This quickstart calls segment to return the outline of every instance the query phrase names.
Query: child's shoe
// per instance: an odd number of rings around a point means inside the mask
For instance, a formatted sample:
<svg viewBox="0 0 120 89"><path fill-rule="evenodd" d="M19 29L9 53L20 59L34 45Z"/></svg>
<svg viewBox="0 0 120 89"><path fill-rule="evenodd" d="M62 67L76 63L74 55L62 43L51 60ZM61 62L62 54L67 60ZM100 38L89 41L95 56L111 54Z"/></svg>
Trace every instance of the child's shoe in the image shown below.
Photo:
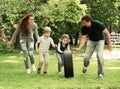
<svg viewBox="0 0 120 89"><path fill-rule="evenodd" d="M38 67L37 74L40 74L41 69L39 68Z"/></svg>
<svg viewBox="0 0 120 89"><path fill-rule="evenodd" d="M44 70L44 74L47 74L46 70L45 72Z"/></svg>

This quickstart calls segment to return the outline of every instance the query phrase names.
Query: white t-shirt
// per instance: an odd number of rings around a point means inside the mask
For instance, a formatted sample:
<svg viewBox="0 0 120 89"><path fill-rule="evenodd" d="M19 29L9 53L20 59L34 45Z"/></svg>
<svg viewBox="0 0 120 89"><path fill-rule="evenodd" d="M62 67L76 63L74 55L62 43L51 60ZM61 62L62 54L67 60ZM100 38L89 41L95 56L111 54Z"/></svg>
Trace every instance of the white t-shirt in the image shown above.
<svg viewBox="0 0 120 89"><path fill-rule="evenodd" d="M50 45L54 45L54 42L52 38L51 37L47 38L43 36L41 36L38 40L37 42L40 43L39 46L39 51L43 53L46 52L48 52L50 47Z"/></svg>

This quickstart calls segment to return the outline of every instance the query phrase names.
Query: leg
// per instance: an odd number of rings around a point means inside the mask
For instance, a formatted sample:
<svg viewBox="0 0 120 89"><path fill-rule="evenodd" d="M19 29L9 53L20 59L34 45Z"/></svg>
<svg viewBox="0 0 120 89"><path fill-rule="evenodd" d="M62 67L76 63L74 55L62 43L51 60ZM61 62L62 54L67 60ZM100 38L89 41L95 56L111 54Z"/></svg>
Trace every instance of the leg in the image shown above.
<svg viewBox="0 0 120 89"><path fill-rule="evenodd" d="M25 65L26 69L30 68L29 67L28 58L28 54L27 43L25 41L21 40L20 41L21 48L23 52Z"/></svg>
<svg viewBox="0 0 120 89"><path fill-rule="evenodd" d="M104 40L100 40L97 45L97 53L98 65L98 76L100 74L104 75L104 68L103 70L104 64L103 56L104 44Z"/></svg>
<svg viewBox="0 0 120 89"><path fill-rule="evenodd" d="M34 40L30 39L32 40L28 40L28 49L30 60L31 64L34 64L34 52L33 54L34 48Z"/></svg>
<svg viewBox="0 0 120 89"><path fill-rule="evenodd" d="M29 69L28 57L27 56L24 60L26 70L27 69Z"/></svg>
<svg viewBox="0 0 120 89"><path fill-rule="evenodd" d="M61 54L57 53L56 52L56 56L58 61L58 72L61 72L61 68L63 63L62 60Z"/></svg>
<svg viewBox="0 0 120 89"><path fill-rule="evenodd" d="M39 61L37 73L40 74L42 66L44 61L44 57L43 53L39 53Z"/></svg>
<svg viewBox="0 0 120 89"><path fill-rule="evenodd" d="M89 66L90 60L89 60L91 57L95 49L95 43L93 41L89 41L88 40L87 45L84 58L84 67L88 67Z"/></svg>
<svg viewBox="0 0 120 89"><path fill-rule="evenodd" d="M27 73L30 73L29 65L28 58L28 54L27 45L26 41L22 40L20 40L21 49L22 49L24 56L24 60L25 68L27 69Z"/></svg>
<svg viewBox="0 0 120 89"><path fill-rule="evenodd" d="M44 74L46 74L48 69L49 59L49 53L45 53L44 57L45 59L44 72Z"/></svg>
<svg viewBox="0 0 120 89"><path fill-rule="evenodd" d="M34 48L34 40L28 40L28 49L30 60L32 66L32 70L35 71L36 71L36 68L34 62L34 52L33 54Z"/></svg>

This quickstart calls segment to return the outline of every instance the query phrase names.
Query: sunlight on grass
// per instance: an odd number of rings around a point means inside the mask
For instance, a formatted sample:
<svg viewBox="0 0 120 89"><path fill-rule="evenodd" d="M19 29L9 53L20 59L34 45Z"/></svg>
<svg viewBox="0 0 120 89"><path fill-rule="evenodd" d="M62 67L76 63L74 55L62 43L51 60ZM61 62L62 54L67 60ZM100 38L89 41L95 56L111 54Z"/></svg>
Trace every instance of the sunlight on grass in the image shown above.
<svg viewBox="0 0 120 89"><path fill-rule="evenodd" d="M120 67L106 67L106 69L111 69L112 70L117 69L115 70L120 69Z"/></svg>
<svg viewBox="0 0 120 89"><path fill-rule="evenodd" d="M4 89L4 87L0 86L0 89Z"/></svg>
<svg viewBox="0 0 120 89"><path fill-rule="evenodd" d="M18 63L20 61L12 60L6 60L1 62L5 63Z"/></svg>
<svg viewBox="0 0 120 89"><path fill-rule="evenodd" d="M17 58L17 56L10 56L6 57L12 59L13 58Z"/></svg>

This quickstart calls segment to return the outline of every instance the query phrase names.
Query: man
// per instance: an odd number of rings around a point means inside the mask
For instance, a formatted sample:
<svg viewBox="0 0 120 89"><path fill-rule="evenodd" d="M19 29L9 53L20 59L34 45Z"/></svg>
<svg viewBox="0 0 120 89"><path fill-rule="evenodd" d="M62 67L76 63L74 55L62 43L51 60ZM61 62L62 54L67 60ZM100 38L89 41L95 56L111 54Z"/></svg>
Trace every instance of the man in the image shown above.
<svg viewBox="0 0 120 89"><path fill-rule="evenodd" d="M103 56L104 44L105 43L104 34L106 35L108 47L109 51L113 50L112 49L110 38L110 35L107 29L101 22L94 20L89 16L91 15L87 15L83 16L81 21L83 25L81 31L82 29L81 33L82 31L81 38L81 42L78 48L73 48L76 50L81 50L81 49L85 44L87 39L87 35L89 39L88 38L86 50L84 58L84 66L82 71L84 72L82 73L86 73L87 69L88 65L89 67L90 59L95 49L95 47L97 52L98 68L98 76L99 78L103 78L104 72L103 68L104 64Z"/></svg>

